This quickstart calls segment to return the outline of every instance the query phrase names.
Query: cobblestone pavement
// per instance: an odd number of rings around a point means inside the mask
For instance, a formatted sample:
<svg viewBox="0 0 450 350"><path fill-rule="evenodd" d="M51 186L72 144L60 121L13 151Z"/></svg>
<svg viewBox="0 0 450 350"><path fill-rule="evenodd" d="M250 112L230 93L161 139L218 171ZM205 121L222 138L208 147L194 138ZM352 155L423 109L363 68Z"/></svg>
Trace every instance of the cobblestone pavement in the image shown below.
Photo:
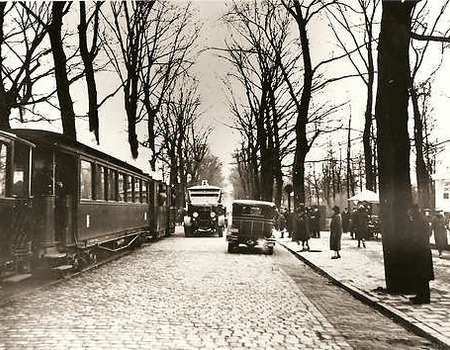
<svg viewBox="0 0 450 350"><path fill-rule="evenodd" d="M315 349L340 349L351 348L342 336L305 296L288 276L274 265L272 257L258 253L244 254L226 254L226 242L220 238L195 238L173 237L145 247L134 253L112 263L26 296L21 296L13 302L5 305L0 309L0 348L12 349L21 347L30 348L106 348L179 349L202 348L209 349L236 348ZM284 291L285 298L276 297L280 288Z"/></svg>
<svg viewBox="0 0 450 350"><path fill-rule="evenodd" d="M341 259L331 259L332 253L329 249L329 232L321 231L321 238L314 238L310 239L311 252L298 252L299 246L288 239L279 239L280 242L327 274L332 278L367 299L378 304L390 313L399 317L416 328L430 335L450 348L450 256L447 252L442 259L438 259L437 252L433 250L433 257L435 276L435 280L430 283L431 291L431 305L412 305L408 299L409 295L390 295L383 292L379 287L385 288L383 257L381 241L366 241L366 248L357 248L357 241L351 239L347 233L342 236L342 244Z"/></svg>
<svg viewBox="0 0 450 350"><path fill-rule="evenodd" d="M342 349L359 348L354 339L369 333L338 326L339 322L327 320L334 306L326 303L328 299L340 300L341 295L330 293L318 303L316 298L313 303L298 286L299 281L314 287L316 281L307 277L312 271L277 245L273 256L267 256L256 251L240 251L234 254L226 254L226 243L223 238L187 238L175 236L144 247L123 258L73 278L18 298L0 308L0 349L33 348L51 349L105 348L132 349L237 349L241 348L264 349ZM387 344L399 345L394 339L404 340L401 346L377 347L372 348L407 348L414 344L422 348L436 348L397 326L385 339ZM379 314L374 322L381 327L390 327L390 321ZM364 311L353 306L342 318ZM372 324L364 324L361 329L373 328Z"/></svg>

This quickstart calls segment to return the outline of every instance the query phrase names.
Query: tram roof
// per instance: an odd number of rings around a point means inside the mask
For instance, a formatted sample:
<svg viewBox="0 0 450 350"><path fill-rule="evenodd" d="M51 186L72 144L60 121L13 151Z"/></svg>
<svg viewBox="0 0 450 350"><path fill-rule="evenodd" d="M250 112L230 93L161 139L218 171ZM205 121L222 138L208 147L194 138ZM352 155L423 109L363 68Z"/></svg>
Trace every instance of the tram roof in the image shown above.
<svg viewBox="0 0 450 350"><path fill-rule="evenodd" d="M199 185L197 186L193 186L188 188L188 190L222 190L222 188L217 186L203 185Z"/></svg>
<svg viewBox="0 0 450 350"><path fill-rule="evenodd" d="M262 205L275 207L276 206L275 203L266 201L250 200L246 199L243 199L239 200L235 200L234 199L233 204L250 205Z"/></svg>
<svg viewBox="0 0 450 350"><path fill-rule="evenodd" d="M142 175L150 176L142 171L142 170L128 163L82 143L61 134L45 130L29 129L12 129L10 133L35 144L43 144L59 148L86 155L106 161L128 169Z"/></svg>

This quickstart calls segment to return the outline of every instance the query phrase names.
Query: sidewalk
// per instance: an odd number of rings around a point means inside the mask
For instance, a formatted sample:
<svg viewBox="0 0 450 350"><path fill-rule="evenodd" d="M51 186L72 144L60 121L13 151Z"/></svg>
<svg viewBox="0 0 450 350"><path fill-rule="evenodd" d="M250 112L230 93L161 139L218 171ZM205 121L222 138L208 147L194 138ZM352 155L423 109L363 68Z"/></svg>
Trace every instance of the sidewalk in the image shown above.
<svg viewBox="0 0 450 350"><path fill-rule="evenodd" d="M445 252L442 259L438 258L437 251L433 250L433 259L435 280L430 283L431 291L431 304L414 305L409 302L410 295L390 295L384 292L385 286L383 256L381 240L366 241L366 248L357 248L357 241L350 238L348 234L343 234L342 241L341 259L331 259L333 252L329 250L329 232L321 231L321 238L310 238L311 252L298 252L302 248L287 238L277 238L278 242L306 263L327 276L340 286L348 291L357 298L371 305L416 333L441 344L443 348L450 349L450 252Z"/></svg>

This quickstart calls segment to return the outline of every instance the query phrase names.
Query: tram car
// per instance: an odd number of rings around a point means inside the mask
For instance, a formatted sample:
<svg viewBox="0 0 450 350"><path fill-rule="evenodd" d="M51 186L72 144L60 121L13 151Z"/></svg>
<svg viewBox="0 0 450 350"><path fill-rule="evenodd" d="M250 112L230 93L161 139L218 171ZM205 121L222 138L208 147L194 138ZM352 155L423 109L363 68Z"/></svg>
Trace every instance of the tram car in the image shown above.
<svg viewBox="0 0 450 350"><path fill-rule="evenodd" d="M136 167L60 134L41 130L17 129L10 132L0 132L0 279L13 275L38 273L49 269L64 270L78 270L97 261L99 255L107 255L131 247L139 246L147 239L168 235L174 231L175 223L171 217L170 198L170 187L161 182L156 181Z"/></svg>

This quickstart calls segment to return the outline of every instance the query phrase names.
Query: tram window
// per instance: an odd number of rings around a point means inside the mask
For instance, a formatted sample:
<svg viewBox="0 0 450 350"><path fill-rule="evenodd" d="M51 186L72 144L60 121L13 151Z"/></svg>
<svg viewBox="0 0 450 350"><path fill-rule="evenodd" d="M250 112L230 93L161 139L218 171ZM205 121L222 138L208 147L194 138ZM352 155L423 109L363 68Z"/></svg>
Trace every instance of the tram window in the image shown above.
<svg viewBox="0 0 450 350"><path fill-rule="evenodd" d="M19 143L15 143L14 167L11 192L13 197L23 197L27 195L28 191L28 183L29 165L29 161L30 151L29 147Z"/></svg>
<svg viewBox="0 0 450 350"><path fill-rule="evenodd" d="M107 175L108 173L107 180L108 196L108 200L115 201L117 200L116 193L116 184L117 172L113 170L109 169L107 169Z"/></svg>
<svg viewBox="0 0 450 350"><path fill-rule="evenodd" d="M148 199L147 185L147 181L142 181L141 194L142 192L142 201L143 203L147 203Z"/></svg>
<svg viewBox="0 0 450 350"><path fill-rule="evenodd" d="M99 200L104 200L105 198L105 171L105 167L100 165L97 165L96 170L96 199Z"/></svg>
<svg viewBox="0 0 450 350"><path fill-rule="evenodd" d="M6 184L7 164L7 159L8 147L6 143L0 142L0 197L5 197L6 195Z"/></svg>
<svg viewBox="0 0 450 350"><path fill-rule="evenodd" d="M124 175L123 173L119 173L118 176L118 200L121 201L125 201L125 192L126 186L124 185L126 180Z"/></svg>
<svg viewBox="0 0 450 350"><path fill-rule="evenodd" d="M131 176L127 176L128 180L127 185L127 191L126 195L127 199L127 202L133 202L134 200L134 178Z"/></svg>
<svg viewBox="0 0 450 350"><path fill-rule="evenodd" d="M90 162L82 160L81 163L80 182L81 194L81 198L84 199L92 199L92 172L93 164Z"/></svg>

